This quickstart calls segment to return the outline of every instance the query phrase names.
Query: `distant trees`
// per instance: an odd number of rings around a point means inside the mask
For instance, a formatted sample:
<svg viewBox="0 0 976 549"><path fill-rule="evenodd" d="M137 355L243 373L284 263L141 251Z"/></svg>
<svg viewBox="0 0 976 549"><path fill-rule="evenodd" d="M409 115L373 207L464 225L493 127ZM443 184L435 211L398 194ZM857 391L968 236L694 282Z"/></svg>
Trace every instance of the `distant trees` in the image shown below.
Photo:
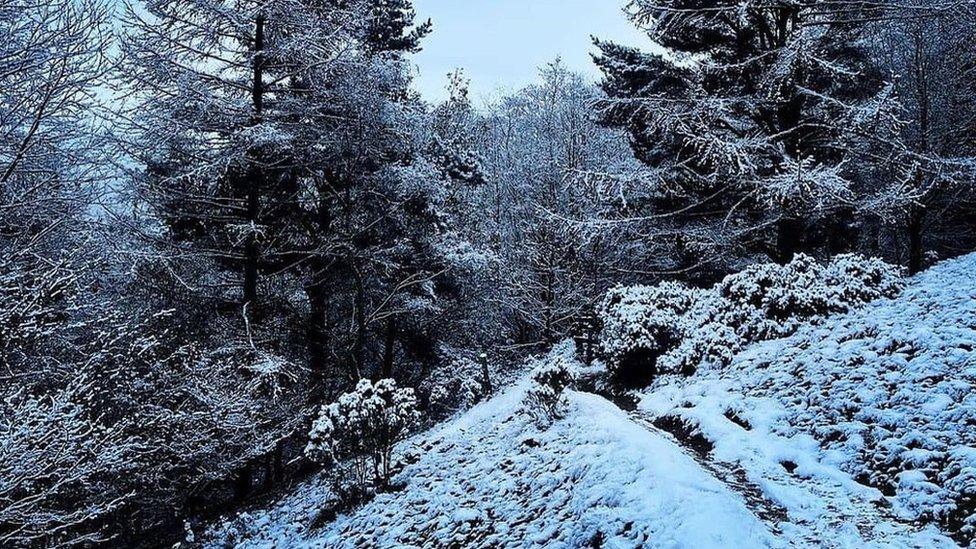
<svg viewBox="0 0 976 549"><path fill-rule="evenodd" d="M612 271L622 257L613 246L613 233L596 229L592 222L604 205L600 175L624 170L632 156L619 133L599 127L591 109L600 91L558 61L540 68L539 82L489 105L480 119L473 123L480 132L477 143L487 184L474 190L467 200L478 205L476 209L461 213L462 226L481 232L478 241L487 244L496 261L497 283L502 291L488 297L507 323L507 336L514 345L548 345L565 336L578 315L594 303L614 275Z"/></svg>
<svg viewBox="0 0 976 549"><path fill-rule="evenodd" d="M83 182L90 181L97 164L93 155L97 150L89 145L99 137L92 120L93 89L104 77L108 68L105 57L108 42L107 9L102 2L65 0L51 2L29 1L8 3L0 8L0 23L5 42L0 46L0 81L2 85L0 107L0 179L5 216L17 211L52 210L69 202L82 203ZM17 224L7 222L3 228L8 234Z"/></svg>
<svg viewBox="0 0 976 549"><path fill-rule="evenodd" d="M958 226L972 223L973 186L974 122L976 118L976 99L973 95L976 44L973 39L976 28L976 13L972 4L929 1L898 9L896 15L880 25L871 51L881 66L892 75L896 93L903 109L901 139L910 154L899 168L898 179L903 187L902 200L889 203L888 222L904 235L904 245L898 245L896 258L904 261L913 275L925 266L925 250L953 252L973 244Z"/></svg>

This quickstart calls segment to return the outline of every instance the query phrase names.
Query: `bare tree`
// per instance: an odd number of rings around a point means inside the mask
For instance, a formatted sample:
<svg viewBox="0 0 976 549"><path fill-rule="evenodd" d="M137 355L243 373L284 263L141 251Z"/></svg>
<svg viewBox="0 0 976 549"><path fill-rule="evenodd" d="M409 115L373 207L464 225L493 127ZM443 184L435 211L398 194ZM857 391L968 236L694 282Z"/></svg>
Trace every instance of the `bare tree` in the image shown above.
<svg viewBox="0 0 976 549"><path fill-rule="evenodd" d="M907 237L907 268L913 274L923 269L926 244L939 245L940 233L951 225L972 192L972 130L976 116L972 92L973 70L976 65L976 45L973 40L976 15L972 3L964 3L947 10L944 2L931 1L894 9L880 27L877 39L876 55L885 68L892 73L903 111L902 139L907 148L899 173L894 176L903 183L899 199L886 201L880 212L886 223L900 227ZM951 238L957 244L958 235Z"/></svg>

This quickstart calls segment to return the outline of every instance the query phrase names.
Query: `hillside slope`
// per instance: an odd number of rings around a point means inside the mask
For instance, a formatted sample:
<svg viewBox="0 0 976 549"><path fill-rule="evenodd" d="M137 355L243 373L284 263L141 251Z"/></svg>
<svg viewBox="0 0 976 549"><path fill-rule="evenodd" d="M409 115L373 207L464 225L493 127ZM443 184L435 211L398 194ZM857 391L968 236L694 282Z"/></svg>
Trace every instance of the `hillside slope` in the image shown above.
<svg viewBox="0 0 976 549"><path fill-rule="evenodd" d="M428 433L420 434L400 447L411 463L394 479L399 488L339 517L321 515L331 498L325 481L314 478L268 509L242 514L205 534L203 545L217 547L906 547L953 547L957 544L933 525L967 543L971 513L966 506L976 480L976 395L976 256L947 262L912 280L902 295L800 330L793 336L752 346L722 369L703 367L693 377L667 376L643 393L637 410L627 413L600 396L572 391L567 416L543 431L520 411L527 383L523 382Z"/></svg>
<svg viewBox="0 0 976 549"><path fill-rule="evenodd" d="M912 279L899 298L880 300L817 326L806 326L791 337L752 346L723 368L703 368L689 380L664 379L645 394L639 407L643 416L658 423L680 424L683 431L695 431L714 445L713 459L739 467L775 501L802 503L804 521L821 524L852 521L871 539L885 537L869 520L860 524L853 518L872 501L889 515L908 521L935 522L963 543L971 543L976 525L976 320L976 255L943 263Z"/></svg>
<svg viewBox="0 0 976 549"><path fill-rule="evenodd" d="M599 396L572 392L567 417L543 431L519 411L526 387L522 383L416 441L419 458L396 478L403 490L381 495L365 506L317 531L313 530L315 500L322 501L322 487L288 499L267 513L252 514L237 522L238 538L227 528L215 539L244 547L576 547L602 543L609 547L633 547L641 544L696 547L761 547L777 545L773 534L748 509L742 499L702 469L675 444L631 421L626 413Z"/></svg>

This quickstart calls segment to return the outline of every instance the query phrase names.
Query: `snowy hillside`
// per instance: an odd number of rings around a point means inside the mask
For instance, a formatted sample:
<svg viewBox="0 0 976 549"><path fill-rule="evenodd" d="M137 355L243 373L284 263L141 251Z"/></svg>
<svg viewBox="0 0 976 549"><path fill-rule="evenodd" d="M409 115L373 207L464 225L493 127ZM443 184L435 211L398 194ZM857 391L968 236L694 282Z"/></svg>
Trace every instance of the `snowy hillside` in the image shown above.
<svg viewBox="0 0 976 549"><path fill-rule="evenodd" d="M720 368L704 368L688 380L663 379L643 397L639 409L648 419L684 432L695 431L713 445L713 458L737 466L774 501L792 510L794 503L803 508L803 520L830 524L851 521L873 539L882 535L873 519L867 523L852 521L872 501L887 514L909 520L934 521L965 543L973 539L976 525L976 392L976 256L967 256L937 266L911 280L899 298L877 301L847 315L835 317L818 326L808 326L791 337L754 346L736 356L730 365Z"/></svg>
<svg viewBox="0 0 976 549"><path fill-rule="evenodd" d="M331 493L322 479L313 479L267 510L244 513L204 534L205 546L268 547L953 547L972 538L972 497L976 490L976 395L976 255L945 263L910 281L900 298L878 300L862 309L802 328L791 337L753 345L723 367L703 365L693 377L664 376L642 394L636 410L626 412L601 396L571 391L566 416L543 430L522 411L528 381L524 381L431 432L421 434L400 446L407 465L394 480L395 488L359 508L337 516L327 513ZM548 360L566 360L568 348L561 345Z"/></svg>
<svg viewBox="0 0 976 549"><path fill-rule="evenodd" d="M647 543L667 546L716 547L768 546L776 543L768 527L752 514L739 496L699 467L694 460L660 433L646 429L604 398L586 393L571 393L569 414L547 430L540 430L520 410L526 387L521 384L417 441L420 460L405 469L398 480L405 484L400 491L383 494L364 507L317 531L310 528L326 495L321 487L308 487L266 513L246 515L234 526L245 535L238 539L224 531L222 541L242 541L240 547L395 547L404 546L505 547L574 547L603 543L610 547L627 547Z"/></svg>

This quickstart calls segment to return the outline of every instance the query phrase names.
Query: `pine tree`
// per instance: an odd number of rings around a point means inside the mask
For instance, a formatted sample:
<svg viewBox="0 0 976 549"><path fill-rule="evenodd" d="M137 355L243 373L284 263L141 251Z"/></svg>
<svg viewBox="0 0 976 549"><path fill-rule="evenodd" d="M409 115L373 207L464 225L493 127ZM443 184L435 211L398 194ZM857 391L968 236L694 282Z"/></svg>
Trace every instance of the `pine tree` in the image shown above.
<svg viewBox="0 0 976 549"><path fill-rule="evenodd" d="M236 439L237 498L247 496L256 463L280 460L282 441L292 434L308 405L379 368L379 333L395 319L422 314L434 297L426 289L439 268L431 267L428 244L439 235L430 205L437 201L439 178L419 187L416 174L424 171L422 136L416 127L425 110L407 91L409 80L404 54L415 49L428 27L407 31L410 4L375 1L274 0L250 2L167 0L128 9L122 43L128 124L122 140L143 170L134 175L138 238L143 243L137 272L149 285L144 294L162 308L174 310L172 336L196 342L193 364L215 364L214 384L238 377L243 401L235 404L254 429ZM375 34L377 26L405 31L399 40L390 32ZM427 301L409 298L421 288Z"/></svg>
<svg viewBox="0 0 976 549"><path fill-rule="evenodd" d="M299 197L296 176L307 165L309 152L319 149L330 139L331 113L323 111L323 86L355 60L349 51L356 46L364 7L361 3L342 3L344 7L278 0L240 3L172 1L149 3L144 10L130 9L127 14L127 35L123 38L124 62L135 99L129 110L136 156L148 167L140 191L147 206L167 224L175 254L207 257L228 268L237 289L225 296L245 306L257 307L261 272L281 270L275 262L291 251L285 222Z"/></svg>
<svg viewBox="0 0 976 549"><path fill-rule="evenodd" d="M373 301L389 304L385 290L402 288L404 280L388 278L403 265L416 261L415 254L398 251L394 259L388 255L411 223L429 224L432 220L422 204L412 211L403 207L410 201L433 199L404 195L412 164L424 146L416 142L416 121L423 115L422 105L410 96L404 54L416 50L430 23L414 27L410 2L379 0L325 3L284 0L248 3L170 1L151 4L147 14L130 9L124 57L137 94L132 112L139 156L148 168L140 188L145 205L165 224L166 236L161 242L166 259L190 259L199 275L216 266L217 274L195 278L194 286L210 290L208 298L233 317L243 304L245 326L235 332L242 346L281 345L284 328L294 322L304 322L312 370L322 373L327 357L352 362L357 370L364 369L371 327L386 318L376 312ZM292 301L296 291L306 294L308 313L299 321ZM337 324L352 316L352 341L329 335L351 332Z"/></svg>
<svg viewBox="0 0 976 549"><path fill-rule="evenodd" d="M419 50L422 39L432 31L432 24L429 20L425 22L415 26L415 13L410 0L373 0L373 4L369 18L369 25L367 33L367 41L375 52L415 52Z"/></svg>
<svg viewBox="0 0 976 549"><path fill-rule="evenodd" d="M660 196L652 207L657 213L681 219L676 229L697 240L698 254L758 245L780 261L788 261L796 251L821 247L833 252L848 247L853 213L875 189L878 172L893 159L891 142L897 129L891 88L871 61L864 40L868 22L875 14L874 4L853 2L833 7L824 2L701 2L693 0L634 1L634 18L666 52L651 54L597 40L602 53L595 59L605 74L604 89L611 98L600 107L606 123L628 129L636 154L655 170ZM768 249L768 226L775 229L772 249Z"/></svg>

